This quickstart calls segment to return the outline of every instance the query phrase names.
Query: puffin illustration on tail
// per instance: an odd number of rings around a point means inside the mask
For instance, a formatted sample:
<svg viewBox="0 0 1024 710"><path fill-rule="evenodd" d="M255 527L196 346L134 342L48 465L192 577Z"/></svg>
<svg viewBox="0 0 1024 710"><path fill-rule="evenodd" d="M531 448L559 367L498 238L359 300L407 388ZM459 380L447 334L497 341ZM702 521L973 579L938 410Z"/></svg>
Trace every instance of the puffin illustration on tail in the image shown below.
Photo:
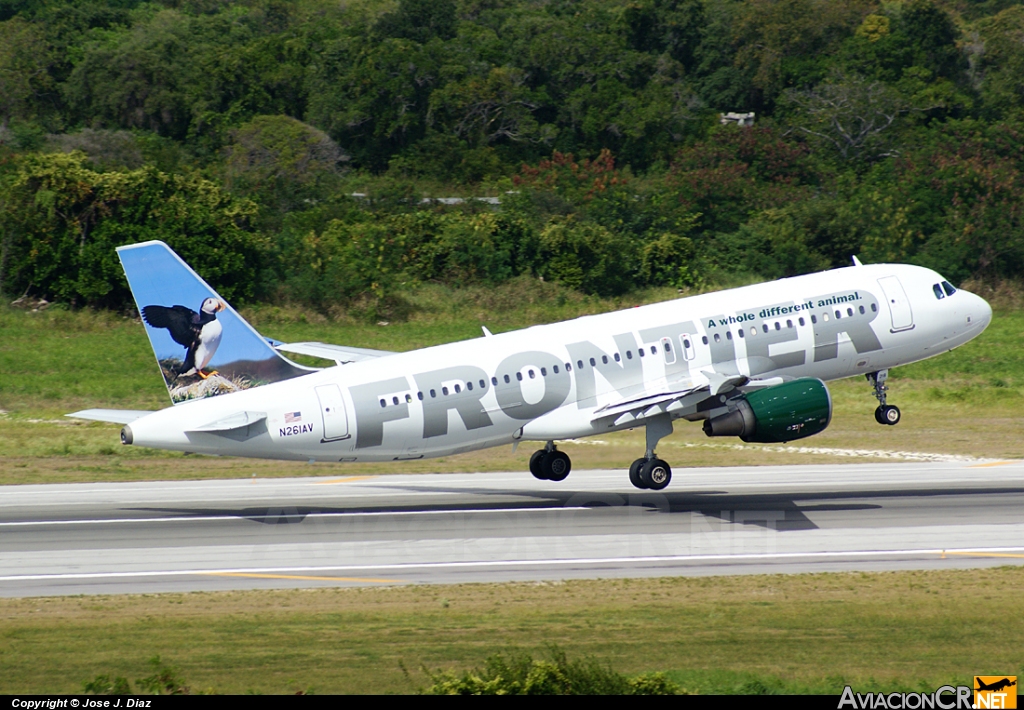
<svg viewBox="0 0 1024 710"><path fill-rule="evenodd" d="M152 241L118 247L117 251L172 403L179 404L190 400L224 395L303 375L315 370L294 363L283 356L247 322L207 283L163 242ZM183 304L200 304L198 312Z"/></svg>
<svg viewBox="0 0 1024 710"><path fill-rule="evenodd" d="M170 333L173 340L186 348L186 356L177 373L178 377L196 374L203 380L218 372L204 373L204 369L212 359L220 343L223 330L221 324L216 318L216 313L225 310L226 304L217 298L207 298L202 303L199 314L185 306L177 305L170 307L149 304L141 309L142 318L148 325L159 328L166 328Z"/></svg>

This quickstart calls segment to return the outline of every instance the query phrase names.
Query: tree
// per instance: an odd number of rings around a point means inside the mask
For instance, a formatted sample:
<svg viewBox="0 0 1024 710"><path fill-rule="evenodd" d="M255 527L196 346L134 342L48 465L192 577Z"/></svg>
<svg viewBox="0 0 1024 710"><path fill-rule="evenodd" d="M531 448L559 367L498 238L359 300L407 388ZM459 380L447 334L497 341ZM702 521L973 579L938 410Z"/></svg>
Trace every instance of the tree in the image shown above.
<svg viewBox="0 0 1024 710"><path fill-rule="evenodd" d="M742 4L741 14L734 28L737 66L751 73L751 83L755 93L747 107L757 110L772 107L776 99L787 87L804 86L819 82L828 64L821 59L843 39L851 35L871 6L868 0L836 3L831 0L749 0Z"/></svg>
<svg viewBox="0 0 1024 710"><path fill-rule="evenodd" d="M899 117L914 111L927 111L936 106L915 106L898 91L881 82L872 82L856 76L849 77L838 75L810 90L788 90L785 95L787 101L798 109L797 117L791 119L795 130L832 149L845 161L854 159L871 160L898 154L898 150L888 139Z"/></svg>
<svg viewBox="0 0 1024 710"><path fill-rule="evenodd" d="M1007 9L997 15L977 22L975 39L968 45L971 61L971 73L983 99L982 110L984 115L991 117L1005 117L1019 112L1024 104L1024 54L1021 50L1021 41L1024 36L1024 6L1018 5Z"/></svg>
<svg viewBox="0 0 1024 710"><path fill-rule="evenodd" d="M276 213L280 214L326 198L336 189L340 168L349 158L327 134L288 116L258 116L233 132L233 142L226 162L226 183L228 188L253 197Z"/></svg>
<svg viewBox="0 0 1024 710"><path fill-rule="evenodd" d="M115 252L117 246L155 239L163 240L199 271L228 299L244 301L256 295L266 241L251 229L257 206L247 200L235 200L213 183L196 175L170 175L149 167L123 172L98 172L88 168L84 154L32 154L21 157L5 191L4 232L12 236L4 281L8 290L38 294L54 300L81 305L125 307L133 303Z"/></svg>
<svg viewBox="0 0 1024 710"><path fill-rule="evenodd" d="M560 283L570 288L604 296L619 295L630 291L633 287L632 275L636 267L636 247L631 241L596 224L579 222L570 217L565 219L553 218L542 231L539 240L539 271L545 279Z"/></svg>
<svg viewBox="0 0 1024 710"><path fill-rule="evenodd" d="M187 138L190 121L190 113L186 96L192 25L191 19L173 10L160 11L147 23L111 32L81 48L83 55L68 79L65 92L78 118L101 122L109 127L141 128L180 140Z"/></svg>
<svg viewBox="0 0 1024 710"><path fill-rule="evenodd" d="M423 137L427 127L426 118L430 94L440 81L439 73L446 57L445 44L436 39L422 45L403 39L389 39L375 43L364 37L331 40L311 70L307 85L309 100L308 122L326 131L349 151L356 166L383 172L391 158Z"/></svg>
<svg viewBox="0 0 1024 710"><path fill-rule="evenodd" d="M116 169L120 168L135 169L141 167L144 162L143 150L135 135L129 131L86 128L75 133L52 135L47 139L50 144L65 152L79 151L87 155L92 166L102 169Z"/></svg>
<svg viewBox="0 0 1024 710"><path fill-rule="evenodd" d="M1016 124L1005 124L989 127L965 120L918 136L918 147L900 158L877 165L867 176L850 202L857 212L856 222L865 226L863 257L876 261L909 261L934 268L955 282L968 278L1017 278L1024 270L1024 134Z"/></svg>
<svg viewBox="0 0 1024 710"><path fill-rule="evenodd" d="M806 146L769 128L724 126L713 131L707 139L679 151L673 159L668 183L685 210L701 214L701 230L705 232L731 232L737 229L753 211L778 207L810 198L810 188L819 178L808 161Z"/></svg>
<svg viewBox="0 0 1024 710"><path fill-rule="evenodd" d="M463 80L451 82L431 93L427 121L433 123L474 145L501 142L550 142L553 133L550 126L541 127L532 113L541 105L543 95L537 95L527 87L525 74L521 70L510 67L494 67L484 76L470 76Z"/></svg>
<svg viewBox="0 0 1024 710"><path fill-rule="evenodd" d="M19 18L14 18L0 24L0 127L6 127L11 119L34 120L43 111L47 97L51 98L55 88L52 77L49 73L51 62L50 48L39 28Z"/></svg>
<svg viewBox="0 0 1024 710"><path fill-rule="evenodd" d="M376 32L383 37L389 37L407 39L420 43L424 43L435 37L445 40L453 38L456 32L456 15L454 0L399 0L399 6L397 10L381 16L375 27Z"/></svg>
<svg viewBox="0 0 1024 710"><path fill-rule="evenodd" d="M913 64L927 69L935 75L951 79L957 79L959 73L965 66L957 44L959 33L950 15L930 0L912 0L901 11L896 33L905 37L913 56Z"/></svg>

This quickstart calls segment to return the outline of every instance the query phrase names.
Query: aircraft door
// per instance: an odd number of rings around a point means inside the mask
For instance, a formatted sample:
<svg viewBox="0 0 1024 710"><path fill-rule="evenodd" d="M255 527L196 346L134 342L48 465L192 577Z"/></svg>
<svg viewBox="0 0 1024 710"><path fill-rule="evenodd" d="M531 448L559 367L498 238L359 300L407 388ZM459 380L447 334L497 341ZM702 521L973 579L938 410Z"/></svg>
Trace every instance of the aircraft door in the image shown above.
<svg viewBox="0 0 1024 710"><path fill-rule="evenodd" d="M672 338L665 337L661 339L662 348L666 365L675 363L676 359L675 353L672 347Z"/></svg>
<svg viewBox="0 0 1024 710"><path fill-rule="evenodd" d="M897 276L890 276L877 279L884 293L890 310L893 333L914 328L913 316L910 302Z"/></svg>
<svg viewBox="0 0 1024 710"><path fill-rule="evenodd" d="M679 336L679 337L683 347L684 358L688 361L694 360L696 354L693 340L695 336L689 333L685 333Z"/></svg>
<svg viewBox="0 0 1024 710"><path fill-rule="evenodd" d="M323 433L322 443L340 440L349 438L348 418L345 404L339 385L332 384L315 387L320 404L323 421Z"/></svg>

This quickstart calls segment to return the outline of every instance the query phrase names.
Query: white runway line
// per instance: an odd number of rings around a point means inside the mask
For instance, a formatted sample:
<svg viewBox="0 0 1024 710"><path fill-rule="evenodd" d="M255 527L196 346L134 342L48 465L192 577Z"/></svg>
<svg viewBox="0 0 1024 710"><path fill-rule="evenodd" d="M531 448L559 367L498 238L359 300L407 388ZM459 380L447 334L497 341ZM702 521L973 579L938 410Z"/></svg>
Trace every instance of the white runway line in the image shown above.
<svg viewBox="0 0 1024 710"><path fill-rule="evenodd" d="M755 446L740 444L717 444L705 443L695 444L690 442L682 444L682 448L714 448L750 451L765 451L775 453L788 453L826 455L840 457L893 459L906 461L927 462L950 462L979 463L997 461L998 459L979 458L967 455L956 455L922 452L915 452L884 450L830 448L824 447L782 446L775 445Z"/></svg>
<svg viewBox="0 0 1024 710"><path fill-rule="evenodd" d="M805 559L819 560L934 555L963 555L1024 556L1024 547L992 547L988 548L938 548L895 550L869 550L829 552L751 553L710 555L684 555L522 560L488 560L461 562L404 563L374 565L348 565L281 567L200 569L130 572L71 573L0 576L0 582L80 580L89 579L144 578L174 576L252 574L284 574L397 570L489 568L523 566L561 566L607 564L633 564L675 562L679 563L742 562Z"/></svg>
<svg viewBox="0 0 1024 710"><path fill-rule="evenodd" d="M553 506L545 507L494 508L411 511L387 511L322 513L318 512L302 513L275 508L273 514L231 515L183 517L100 519L64 520L54 521L25 521L0 523L0 528L9 527L32 527L66 525L195 522L230 521L258 521L267 519L299 517L306 518L343 518L366 517L410 516L473 514L566 511L596 511L600 508L582 506Z"/></svg>

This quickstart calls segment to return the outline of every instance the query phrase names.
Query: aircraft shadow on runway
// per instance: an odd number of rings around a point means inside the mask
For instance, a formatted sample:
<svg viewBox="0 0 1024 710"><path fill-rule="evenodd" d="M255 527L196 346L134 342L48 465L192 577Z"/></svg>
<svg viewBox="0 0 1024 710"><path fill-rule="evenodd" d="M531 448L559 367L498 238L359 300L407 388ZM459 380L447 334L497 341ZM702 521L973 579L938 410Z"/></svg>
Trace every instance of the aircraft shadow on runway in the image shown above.
<svg viewBox="0 0 1024 710"><path fill-rule="evenodd" d="M767 527L780 532L818 529L818 525L807 517L807 513L846 512L885 509L884 501L894 499L1024 495L1024 487L978 488L974 487L830 492L807 492L768 494L731 494L726 491L635 492L624 495L614 492L561 490L502 490L483 488L455 488L439 486L409 486L384 484L376 487L408 492L448 493L453 495L486 497L501 496L504 500L491 502L469 501L447 504L443 503L398 505L291 505L237 508L229 507L158 507L132 508L137 512L172 514L188 517L222 516L239 518L265 525L286 525L302 523L309 515L344 515L431 512L452 514L498 512L534 512L567 508L640 508L653 514L699 514L725 524Z"/></svg>

